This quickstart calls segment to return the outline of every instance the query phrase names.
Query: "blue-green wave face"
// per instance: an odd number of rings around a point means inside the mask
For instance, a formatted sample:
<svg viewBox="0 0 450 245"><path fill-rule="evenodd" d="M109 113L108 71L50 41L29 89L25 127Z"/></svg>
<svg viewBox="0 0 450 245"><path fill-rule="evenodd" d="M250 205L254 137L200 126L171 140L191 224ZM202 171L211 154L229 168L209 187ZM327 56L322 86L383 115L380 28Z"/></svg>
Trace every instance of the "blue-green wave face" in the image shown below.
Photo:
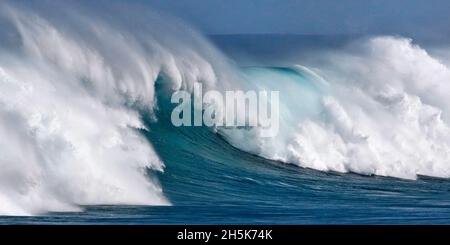
<svg viewBox="0 0 450 245"><path fill-rule="evenodd" d="M338 216L356 206L377 211L390 207L384 217L394 214L409 218L408 211L394 209L403 205L410 211L410 198L431 200L422 206L433 210L433 219L448 215L447 210L435 203L448 197L448 182L432 178L450 178L449 75L448 61L403 37L382 36L350 40L345 45L299 54L299 61L279 63L268 59L265 65L246 66L244 60L232 59L197 32L184 24L148 10L109 5L101 13L81 4L68 3L73 8L62 8L58 4L46 2L41 5L8 2L0 5L0 107L0 215L37 215L52 212L82 211L96 205L133 206L125 211L126 215L146 213L145 221L158 223L183 221L220 223L273 222L282 223L315 221L325 209ZM213 91L279 91L279 128L276 135L263 137L260 125L248 127L216 126L176 127L171 119L176 104L171 102L171 96L176 92L184 91L195 100L195 85L201 83L204 92ZM358 220L360 213L351 214L347 212L349 220ZM324 223L333 219L325 216ZM110 207L99 207L102 212Z"/></svg>
<svg viewBox="0 0 450 245"><path fill-rule="evenodd" d="M316 115L321 112L320 105L320 98L327 92L323 85L312 76L302 71L300 66L291 68L287 67L252 67L243 69L244 77L249 84L250 89L273 91L279 91L281 95L281 100L280 113L284 120L298 120L302 118L310 117Z"/></svg>

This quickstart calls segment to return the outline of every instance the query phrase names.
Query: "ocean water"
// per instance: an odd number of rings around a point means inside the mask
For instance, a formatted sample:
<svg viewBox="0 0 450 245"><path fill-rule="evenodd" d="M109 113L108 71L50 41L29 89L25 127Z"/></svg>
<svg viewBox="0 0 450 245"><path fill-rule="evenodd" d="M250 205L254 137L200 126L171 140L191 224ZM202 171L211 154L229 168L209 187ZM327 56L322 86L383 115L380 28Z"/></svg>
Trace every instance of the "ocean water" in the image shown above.
<svg viewBox="0 0 450 245"><path fill-rule="evenodd" d="M220 137L211 137L211 131L200 128L176 128L167 124L156 126L150 133L145 134L153 143L156 151L164 161L166 165L165 173L158 175L164 194L171 202L170 206L97 205L83 207L82 212L60 212L28 217L0 217L1 224L236 224L448 224L450 219L450 182L446 179L424 177L414 180L404 180L396 178L320 171L302 168L268 160L241 151L231 146ZM179 135L186 135L180 140Z"/></svg>
<svg viewBox="0 0 450 245"><path fill-rule="evenodd" d="M240 35L206 36L177 21L149 10L125 5L108 5L109 13L99 12L90 5L71 3L71 10L55 3L16 3L8 1L0 5L0 25L5 30L0 37L0 153L0 224L450 224L450 109L448 101L450 73L446 43L430 43L394 35L372 36ZM173 91L184 90L191 92L194 82L201 82L206 90L274 90L280 92L280 132L272 138L261 137L259 128L175 127L170 119L175 104L169 103ZM49 7L61 10L49 12Z"/></svg>

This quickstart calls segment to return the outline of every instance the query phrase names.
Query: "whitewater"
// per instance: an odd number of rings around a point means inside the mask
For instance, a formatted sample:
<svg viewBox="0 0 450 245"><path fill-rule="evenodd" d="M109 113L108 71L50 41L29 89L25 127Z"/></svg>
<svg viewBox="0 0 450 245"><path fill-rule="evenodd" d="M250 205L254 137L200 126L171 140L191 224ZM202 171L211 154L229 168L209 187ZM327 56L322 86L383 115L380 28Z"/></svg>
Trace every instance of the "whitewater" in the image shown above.
<svg viewBox="0 0 450 245"><path fill-rule="evenodd" d="M430 51L406 37L394 36L361 37L351 41L338 50L325 50L299 55L301 63L242 66L195 30L180 21L137 6L114 4L107 6L108 11L101 12L77 2L40 4L5 1L0 4L0 199L0 215L41 215L50 212L78 212L91 205L173 205L159 179L171 174L161 153L174 146L177 164L182 165L197 156L207 158L211 163L211 171L217 170L221 179L209 180L211 185L219 184L230 176L214 162L228 161L239 162L246 169L259 160L278 167L274 171L285 171L278 164L330 172L383 176L412 180L425 176L444 179L450 177L450 104L450 77L449 60L439 52ZM204 90L263 90L280 92L280 132L274 137L262 137L260 128L228 128L218 127L176 131L168 120L172 107L168 101L171 93L180 90L192 91L195 82L203 83ZM281 173L278 185L284 185ZM247 178L251 183L258 180Z"/></svg>

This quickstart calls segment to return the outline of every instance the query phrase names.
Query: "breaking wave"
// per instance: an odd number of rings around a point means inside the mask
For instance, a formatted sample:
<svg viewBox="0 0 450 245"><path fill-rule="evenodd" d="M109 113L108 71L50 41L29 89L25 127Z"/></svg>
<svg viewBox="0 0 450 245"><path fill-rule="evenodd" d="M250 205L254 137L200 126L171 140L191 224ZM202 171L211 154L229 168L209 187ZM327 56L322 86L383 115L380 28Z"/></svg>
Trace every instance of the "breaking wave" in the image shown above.
<svg viewBox="0 0 450 245"><path fill-rule="evenodd" d="M265 158L323 171L351 172L368 175L379 175L410 179L422 175L450 178L450 140L449 121L450 71L446 63L406 38L385 36L361 39L352 42L344 49L332 52L319 52L301 65L293 64L288 67L239 67L194 30L177 21L141 8L116 4L109 5L107 14L71 1L70 10L55 3L40 5L7 2L0 5L0 25L4 31L0 35L0 198L0 215L32 215L53 211L79 211L83 205L109 204L170 205L157 178L150 173L164 171L164 163L142 132L152 131L152 123L144 123L143 117L150 117L154 123L171 123L158 117L156 111L170 111L170 106L159 103L156 88L159 84L170 91L191 90L194 82L201 82L207 89L280 90L280 132L273 138L260 137L259 128L214 128L208 137L220 136L236 148ZM61 11L49 12L50 7ZM179 134L179 137L196 137Z"/></svg>

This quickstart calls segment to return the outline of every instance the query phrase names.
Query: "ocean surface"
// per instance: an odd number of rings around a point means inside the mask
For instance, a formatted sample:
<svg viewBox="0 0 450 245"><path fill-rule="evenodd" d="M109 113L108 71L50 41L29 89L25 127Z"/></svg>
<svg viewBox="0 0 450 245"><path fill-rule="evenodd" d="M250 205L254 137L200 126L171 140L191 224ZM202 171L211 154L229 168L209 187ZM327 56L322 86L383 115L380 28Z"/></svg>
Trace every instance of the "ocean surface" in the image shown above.
<svg viewBox="0 0 450 245"><path fill-rule="evenodd" d="M101 14L77 4L70 10L54 13L33 5L4 3L0 7L10 10L1 12L0 24L6 31L0 35L0 132L0 189L0 224L450 224L450 107L448 102L450 73L446 43L430 43L390 34L379 36L356 35L352 36L288 35L203 35L176 21L155 13L134 11L134 18L126 18L128 10L111 8L115 15ZM170 102L171 92L178 90L192 90L192 82L201 82L206 89L275 90L280 92L280 130L277 136L269 139L260 137L256 128L175 127L171 122L171 113L176 105Z"/></svg>
<svg viewBox="0 0 450 245"><path fill-rule="evenodd" d="M231 147L219 137L210 138L208 130L183 130L169 126L160 126L155 134L150 133L146 135L154 144L156 150L166 164L165 173L158 175L166 196L171 202L173 206L85 206L82 212L62 212L29 217L0 217L1 224L233 224L448 224L450 220L450 184L447 179L429 178L425 177L414 180L403 180L394 178L351 174L329 173L306 169L266 160ZM174 140L178 134L187 135L183 140Z"/></svg>
<svg viewBox="0 0 450 245"><path fill-rule="evenodd" d="M154 144L155 149L166 164L165 173L158 175L164 193L171 202L172 206L141 206L111 205L85 206L81 212L72 212L52 213L29 217L1 217L0 223L5 224L448 224L450 220L450 182L446 179L423 177L416 180L404 180L395 178L324 172L267 160L241 151L229 145L221 137L211 137L209 130L196 128L183 129L164 124L145 134ZM179 135L185 136L180 139Z"/></svg>

